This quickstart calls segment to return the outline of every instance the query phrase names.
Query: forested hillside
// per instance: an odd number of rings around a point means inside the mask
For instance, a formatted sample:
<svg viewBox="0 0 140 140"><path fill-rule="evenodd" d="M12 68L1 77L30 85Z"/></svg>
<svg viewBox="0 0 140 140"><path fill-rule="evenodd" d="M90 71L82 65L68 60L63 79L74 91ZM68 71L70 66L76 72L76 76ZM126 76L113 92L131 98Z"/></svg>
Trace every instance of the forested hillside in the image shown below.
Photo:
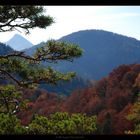
<svg viewBox="0 0 140 140"><path fill-rule="evenodd" d="M64 41L74 43L79 45L84 51L82 57L79 58L72 63L68 62L60 62L56 64L43 63L47 66L49 65L53 67L53 68L64 72L73 71L77 72L78 75L85 79L98 80L109 74L112 70L120 65L125 64L127 64L140 63L140 54L139 56L140 48L140 41L135 39L135 38L125 36L111 32L106 31L102 30L85 30L76 32L73 33L65 36L59 39L59 41ZM29 54L33 54L36 48L43 46L43 43L40 44L25 50L25 53Z"/></svg>
<svg viewBox="0 0 140 140"><path fill-rule="evenodd" d="M76 32L63 37L59 40L63 41L72 42L78 44L84 51L83 56L77 60L76 61L75 63L69 64L67 62L59 65L58 68L59 69L63 71L64 70L68 71L69 70L74 70L83 77L85 78L98 80L109 74L112 70L120 65L125 64L127 64L140 63L140 54L139 56L140 48L140 41L133 38L110 32L102 30L85 30L77 32Z"/></svg>
<svg viewBox="0 0 140 140"><path fill-rule="evenodd" d="M29 107L28 111L19 112L19 116L21 117L23 124L28 124L31 120L35 112L44 116L47 116L52 113L59 112L67 112L71 114L76 113L80 113L84 114L84 113L88 116L97 115L97 123L98 129L97 134L125 134L129 130L133 131L136 123L126 118L131 114L132 109L137 105L133 106L138 102L140 87L139 82L140 64L134 64L132 65L122 65L115 69L106 77L98 81L94 86L89 88L76 90L68 97L58 95L54 93L46 93L46 91L37 91L34 93L30 91L26 91L23 98L29 98L30 100Z"/></svg>
<svg viewBox="0 0 140 140"><path fill-rule="evenodd" d="M80 81L97 80L101 79L109 74L112 70L120 65L125 64L131 64L140 63L140 54L139 56L140 48L140 41L133 38L110 32L102 30L84 30L82 31L76 32L65 36L59 39L59 41L64 41L78 44L83 50L84 51L82 56L74 61L73 63L64 61L63 62L59 61L58 63L49 63L43 62L42 65L47 67L50 66L55 69L63 72L74 71L82 80ZM66 95L69 95L71 91L77 88L78 90L78 86L74 86L73 82L69 83L70 82L62 82L61 86L58 82L58 85L53 86L47 85L41 85L39 86L45 89L47 89L51 92L62 93ZM28 49L23 50L26 54L33 55L33 54L37 48L40 48L45 45L45 41L41 43L32 47ZM85 85L84 87L88 87L88 84L85 84L79 83L79 87L81 87Z"/></svg>
<svg viewBox="0 0 140 140"><path fill-rule="evenodd" d="M3 43L0 43L0 55L4 55L12 52L13 50L11 47Z"/></svg>

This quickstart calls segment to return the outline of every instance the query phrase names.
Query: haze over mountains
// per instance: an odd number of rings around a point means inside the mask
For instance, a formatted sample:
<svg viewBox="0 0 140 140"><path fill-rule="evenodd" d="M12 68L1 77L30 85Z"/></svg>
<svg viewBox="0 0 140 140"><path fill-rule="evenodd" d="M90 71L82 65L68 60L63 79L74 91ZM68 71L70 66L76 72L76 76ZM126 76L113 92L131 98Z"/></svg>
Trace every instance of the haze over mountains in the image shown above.
<svg viewBox="0 0 140 140"><path fill-rule="evenodd" d="M32 43L20 35L19 34L15 34L10 40L5 43L10 46L15 50L18 51L20 51L24 49L32 47L34 45Z"/></svg>
<svg viewBox="0 0 140 140"><path fill-rule="evenodd" d="M43 64L47 66L49 65L56 69L61 71L64 72L72 71L76 71L77 73L81 78L88 79L93 80L91 79L97 80L101 79L103 77L108 75L112 70L120 65L125 64L127 64L140 63L140 41L133 38L110 32L102 30L82 30L84 31L75 32L71 34L65 36L59 39L59 41L65 41L78 44L84 51L83 56L75 60L74 61L73 63L64 61L57 64L45 64L47 63ZM43 46L44 42L41 42L40 44L32 46L32 44L21 36L16 34L12 39L7 42L10 46L14 46L13 48L17 50L24 50L26 54L32 55L35 52L36 48ZM17 44L21 44L22 45L19 49Z"/></svg>
<svg viewBox="0 0 140 140"><path fill-rule="evenodd" d="M72 63L68 62L61 62L57 64L49 64L52 66L56 69L64 72L71 71L76 71L78 75L85 79L91 79L98 80L105 76L107 76L112 70L113 69L119 66L119 65L126 64L140 63L140 41L133 38L110 32L102 30L85 30L77 32L65 36L59 39L59 41L65 41L78 44L81 48L83 48L84 52L83 56L79 58ZM36 48L42 46L42 44L38 45L37 45L25 50L26 54L33 54L31 53L36 50L33 48Z"/></svg>

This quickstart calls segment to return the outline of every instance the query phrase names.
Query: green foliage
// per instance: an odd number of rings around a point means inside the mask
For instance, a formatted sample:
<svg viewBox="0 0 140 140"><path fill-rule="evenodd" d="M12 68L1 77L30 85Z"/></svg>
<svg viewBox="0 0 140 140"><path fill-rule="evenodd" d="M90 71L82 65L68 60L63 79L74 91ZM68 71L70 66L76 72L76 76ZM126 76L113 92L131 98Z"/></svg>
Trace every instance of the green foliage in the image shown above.
<svg viewBox="0 0 140 140"><path fill-rule="evenodd" d="M82 55L82 49L78 47L78 45L70 43L65 42L61 42L53 40L49 40L43 47L37 49L36 53L34 55L35 58L38 58L39 55L40 59L42 57L47 58L49 60L55 62L53 61L57 62L57 60L68 60L72 61L73 59L71 58L76 57L78 57ZM47 57L46 55L46 51L48 55Z"/></svg>
<svg viewBox="0 0 140 140"><path fill-rule="evenodd" d="M15 110L16 112L17 107L15 106L20 106L20 102L17 102L21 99L21 95L20 91L17 91L14 85L7 85L3 86L0 86L0 112L6 113L10 113L11 115Z"/></svg>
<svg viewBox="0 0 140 140"><path fill-rule="evenodd" d="M127 119L135 122L136 123L140 122L140 117L139 119L140 111L140 101L139 101L135 103L134 103L133 107L130 113L127 117Z"/></svg>
<svg viewBox="0 0 140 140"><path fill-rule="evenodd" d="M82 51L77 45L64 42L60 42L52 40L50 40L41 48L40 48L35 52L34 56L29 56L25 54L23 53L25 52L16 52L16 51L9 54L4 55L0 55L0 79L8 81L8 84L12 84L16 86L16 88L10 89L10 87L3 86L1 90L0 89L1 94L0 96L1 100L0 105L1 103L1 107L0 109L6 113L12 113L13 109L11 109L11 105L10 104L11 100L17 99L17 91L20 91L22 87L23 88L36 88L39 83L44 82L48 84L57 84L58 81L65 80L65 81L69 80L75 76L75 73L73 72L68 73L64 74L54 70L50 67L46 68L41 67L41 62L44 61L52 63L56 63L58 61L62 60L73 61L73 59L81 56L82 55ZM41 6L35 6L3 5L5 6L0 6L0 32L12 31L21 29L25 30L25 33L29 33L29 30L37 27L40 28L45 28L50 25L54 22L52 17L48 16L46 16L44 12L45 12L44 8ZM26 105L23 102L22 106Z"/></svg>
<svg viewBox="0 0 140 140"><path fill-rule="evenodd" d="M2 113L0 115L0 134L4 135L7 134L13 135L14 134L25 134L26 132L26 128L23 126L21 126L20 121L15 115L11 115Z"/></svg>
<svg viewBox="0 0 140 140"><path fill-rule="evenodd" d="M65 74L54 70L51 67L45 68L40 65L42 61L44 61L52 63L56 63L61 60L73 61L73 59L81 56L83 51L77 45L64 42L60 42L52 40L50 40L41 48L38 49L33 56L29 56L21 52L13 52L9 54L0 55L0 79L8 81L8 85L0 85L0 111L3 113L0 113L0 134L70 134L93 133L96 129L96 117L91 117L83 116L79 114L70 116L66 113L57 113L52 115L48 118L40 116L36 116L32 123L28 127L24 127L20 125L20 121L13 114L17 112L17 108L18 109L22 107L26 107L26 101L21 99L21 92L23 88L36 88L39 83L44 82L48 84L57 84L58 81L65 80L65 81L69 80L75 76L75 72L70 72ZM22 29L27 33L29 33L29 29L32 29L36 27L41 28L45 28L50 25L54 22L52 17L44 15L44 10L42 6L23 6L5 5L0 7L0 32L12 31ZM77 120L81 121L77 124Z"/></svg>
<svg viewBox="0 0 140 140"><path fill-rule="evenodd" d="M134 106L133 104L132 108L130 112L126 117L127 119L133 122L134 122L135 126L134 130L133 131L129 131L131 130L124 132L127 134L140 134L140 97L138 97L138 101L134 103Z"/></svg>
<svg viewBox="0 0 140 140"><path fill-rule="evenodd" d="M46 134L46 129L40 125L36 124L37 123L32 123L31 125L30 123L27 134L31 134L35 135L36 134L40 134L41 135Z"/></svg>
<svg viewBox="0 0 140 140"><path fill-rule="evenodd" d="M67 81L74 77L75 73L74 72L64 73L59 72L55 70L50 67L45 68L40 66L40 62L44 60L44 61L55 62L59 60L73 60L74 57L78 57L81 55L82 51L79 47L74 45L72 48L72 44L60 43L61 42L54 43L54 41L53 40L54 45L60 44L58 51L56 48L52 51L52 45L50 48L47 44L47 48L46 50L45 46L36 52L34 57L27 56L23 53L18 53L16 52L12 54L1 56L0 57L0 67L1 77L6 80L10 83L14 85L16 85L16 89L13 89L13 94L11 90L10 93L12 96L12 98L14 98L16 91L20 90L20 88L36 88L39 83L53 84L57 84L58 81L63 81L61 80ZM6 104L5 105L7 109L7 112L9 112L9 101L4 101L2 104ZM9 100L9 96L8 98L9 92L5 94L3 89L1 92L2 97L4 93L6 97L6 100ZM50 41L48 44L52 43ZM66 47L61 45L66 45ZM6 86L2 87L5 88L5 87Z"/></svg>
<svg viewBox="0 0 140 140"><path fill-rule="evenodd" d="M0 6L0 32L12 31L15 30L24 29L26 33L29 33L29 29L32 29L36 27L43 28L45 28L50 25L54 22L52 17L48 16L45 16L44 13L45 11L42 6L31 6L25 5L27 6L11 5L3 5L5 6Z"/></svg>
<svg viewBox="0 0 140 140"><path fill-rule="evenodd" d="M4 75L3 78L10 81L12 83L17 85L21 87L25 87L34 88L41 82L44 82L48 84L55 84L59 81L64 80L66 81L69 80L75 76L75 72L71 72L64 74L54 70L51 67L45 68L40 65L41 62L44 61L52 63L56 63L58 61L62 60L73 61L73 59L78 57L82 55L82 51L78 46L74 44L70 44L62 42L58 42L53 40L54 41L48 41L45 46L42 47L37 50L33 57L25 55L23 52L18 53L18 52L3 56L0 56L0 63L1 69L0 67L0 72Z"/></svg>
<svg viewBox="0 0 140 140"><path fill-rule="evenodd" d="M29 124L28 133L29 134L51 134L53 125L52 124L48 119L48 118L41 116L36 115L33 121L31 121L33 122Z"/></svg>
<svg viewBox="0 0 140 140"><path fill-rule="evenodd" d="M81 114L79 113L77 114L72 114L71 119L76 125L76 134L95 134L93 133L97 130L96 125L96 116L91 116L91 117L84 115L86 114Z"/></svg>
<svg viewBox="0 0 140 140"><path fill-rule="evenodd" d="M65 112L61 113L62 112L57 112L49 116L48 117L48 118L41 116L36 115L34 120L29 124L28 133L31 134L94 134L97 128L96 127L96 116L93 116L89 117L83 114L75 114L69 115L69 114Z"/></svg>

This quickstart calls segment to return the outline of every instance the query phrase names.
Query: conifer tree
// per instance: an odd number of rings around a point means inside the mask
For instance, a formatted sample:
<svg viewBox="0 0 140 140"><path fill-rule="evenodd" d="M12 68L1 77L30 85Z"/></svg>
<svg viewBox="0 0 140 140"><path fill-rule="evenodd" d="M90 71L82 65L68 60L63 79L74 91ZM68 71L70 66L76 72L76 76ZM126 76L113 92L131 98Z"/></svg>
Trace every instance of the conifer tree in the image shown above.
<svg viewBox="0 0 140 140"><path fill-rule="evenodd" d="M45 68L40 65L42 61L49 63L56 63L64 60L72 62L74 58L80 57L82 54L81 48L75 44L50 40L45 43L45 45L40 48L35 52L33 56L26 55L24 52L15 51L11 53L3 55L0 55L0 79L7 81L9 85L0 85L0 111L4 113L8 113L12 114L17 112L17 108L19 109L22 100L19 94L24 88L35 88L40 83L57 84L58 81L63 80L69 80L75 76L74 72L65 73L61 73L51 68L52 67ZM13 31L17 30L21 32L21 30L25 31L25 34L30 34L30 29L39 28L44 29L54 23L54 19L52 17L45 15L45 11L43 6L33 6L5 5L0 7L0 32L6 32Z"/></svg>

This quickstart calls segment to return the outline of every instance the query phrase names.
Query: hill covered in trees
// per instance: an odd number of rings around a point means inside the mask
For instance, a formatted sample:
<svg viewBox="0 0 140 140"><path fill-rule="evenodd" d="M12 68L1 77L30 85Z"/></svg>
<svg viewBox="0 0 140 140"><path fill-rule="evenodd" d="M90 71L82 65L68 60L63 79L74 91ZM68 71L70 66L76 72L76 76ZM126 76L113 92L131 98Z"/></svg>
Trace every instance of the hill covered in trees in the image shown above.
<svg viewBox="0 0 140 140"><path fill-rule="evenodd" d="M60 39L62 41L66 41L76 43L81 47L84 51L83 57L79 58L75 63L70 64L66 63L59 66L59 69L65 69L67 72L67 69L71 70L75 70L82 76L98 80L106 76L115 68L122 64L125 64L140 63L140 54L139 56L140 48L140 41L130 37L125 36L111 32L100 30L84 30L86 31L81 31L73 33L69 35L65 36Z"/></svg>
<svg viewBox="0 0 140 140"><path fill-rule="evenodd" d="M93 85L95 81L91 80L90 82L90 80L86 80L80 77L77 76L69 81L61 81L56 84L58 85L56 85L40 84L38 87L38 89L44 89L48 91L49 92L53 92L58 94L62 94L68 96L70 95L72 91L78 89L76 90L81 89L83 89L89 87Z"/></svg>
<svg viewBox="0 0 140 140"><path fill-rule="evenodd" d="M55 68L61 71L76 71L78 75L85 79L91 79L98 80L106 76L116 67L117 67L122 64L127 64L140 63L140 54L139 56L140 48L140 41L133 38L110 32L102 30L85 30L77 32L65 36L59 39L59 41L65 41L75 43L79 45L84 51L83 56L79 58L72 63L66 62L60 62L57 64L48 64ZM32 47L24 52L28 53L26 54L31 54L32 50L37 47Z"/></svg>
<svg viewBox="0 0 140 140"><path fill-rule="evenodd" d="M129 119L128 120L128 116L135 117L133 110L139 109L139 97L140 87L139 83L140 79L140 64L133 64L131 65L122 65L112 71L109 75L98 81L97 81L95 85L89 88L79 90L75 90L69 97L60 96L54 93L48 93L44 90L34 91L27 91L29 90L23 91L27 94L23 94L25 99L29 99L30 101L28 105L28 110L20 112L18 114L22 121L22 123L27 125L33 119L34 113L41 114L39 115L47 116L53 113L58 112L68 112L69 114L78 113L85 114L88 116L97 116L97 125L98 131L96 131L96 134L124 134L135 129L135 124L139 123Z"/></svg>
<svg viewBox="0 0 140 140"><path fill-rule="evenodd" d="M4 55L12 52L13 51L14 51L10 46L0 42L0 55Z"/></svg>

